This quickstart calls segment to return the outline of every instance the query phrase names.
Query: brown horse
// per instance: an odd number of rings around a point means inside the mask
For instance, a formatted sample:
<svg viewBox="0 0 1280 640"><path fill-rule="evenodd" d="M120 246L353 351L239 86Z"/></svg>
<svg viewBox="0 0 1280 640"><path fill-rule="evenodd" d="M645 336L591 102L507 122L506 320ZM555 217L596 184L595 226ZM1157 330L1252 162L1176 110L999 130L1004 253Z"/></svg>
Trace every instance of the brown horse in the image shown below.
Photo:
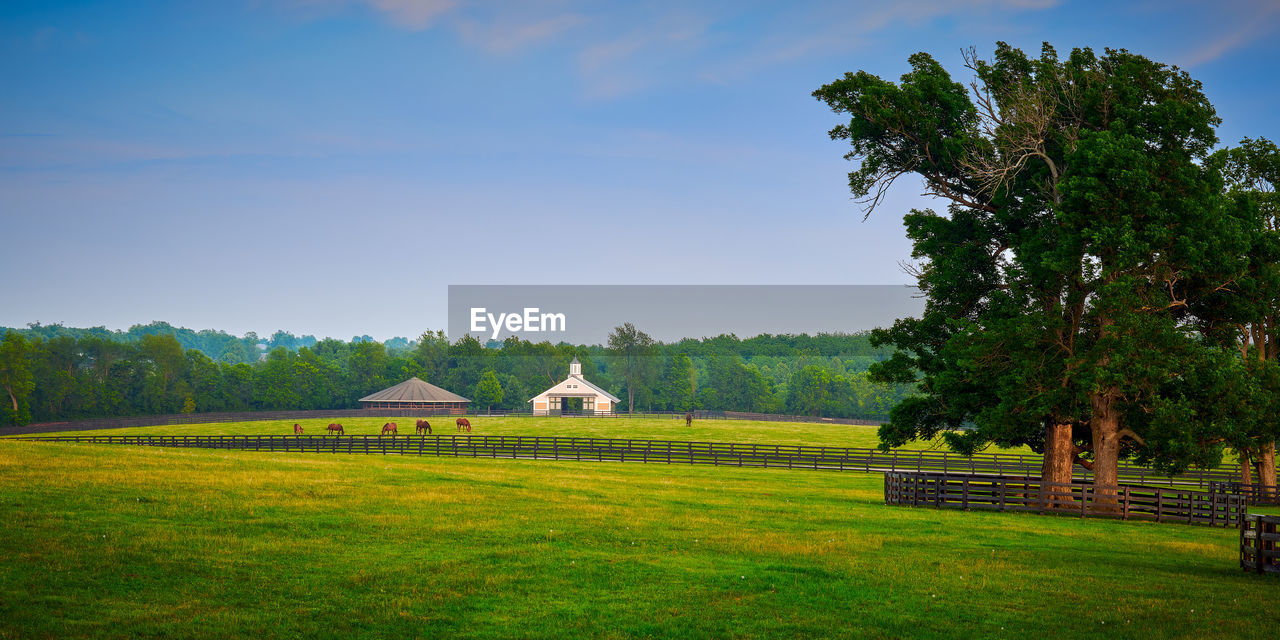
<svg viewBox="0 0 1280 640"><path fill-rule="evenodd" d="M341 435L345 435L345 433L342 425L338 423L331 423L327 426L326 430L331 433L335 433Z"/></svg>
<svg viewBox="0 0 1280 640"><path fill-rule="evenodd" d="M431 434L431 428L429 423L427 420L419 419L418 418L416 426L416 434Z"/></svg>
<svg viewBox="0 0 1280 640"><path fill-rule="evenodd" d="M693 414L692 412L688 412L685 414L686 424L687 427L691 426L691 424L693 420Z"/></svg>
<svg viewBox="0 0 1280 640"><path fill-rule="evenodd" d="M303 435L303 429L300 424L296 423L293 426L293 430L295 435Z"/></svg>
<svg viewBox="0 0 1280 640"><path fill-rule="evenodd" d="M384 424L381 434L384 435L390 433L394 435L398 435L396 423L392 422Z"/></svg>
<svg viewBox="0 0 1280 640"><path fill-rule="evenodd" d="M460 417L456 420L456 424L459 431L464 430L471 433L471 424L467 418Z"/></svg>

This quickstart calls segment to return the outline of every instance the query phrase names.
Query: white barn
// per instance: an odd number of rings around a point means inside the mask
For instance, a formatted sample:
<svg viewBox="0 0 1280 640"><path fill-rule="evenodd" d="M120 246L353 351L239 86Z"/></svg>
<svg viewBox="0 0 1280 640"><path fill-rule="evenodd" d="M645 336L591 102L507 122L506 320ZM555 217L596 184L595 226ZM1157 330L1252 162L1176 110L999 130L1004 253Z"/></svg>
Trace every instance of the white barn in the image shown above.
<svg viewBox="0 0 1280 640"><path fill-rule="evenodd" d="M569 376L563 381L529 400L533 405L533 415L556 415L563 414L567 408L576 409L574 399L581 399L581 413L612 413L620 400L603 389L582 378L580 362L575 357L570 364Z"/></svg>

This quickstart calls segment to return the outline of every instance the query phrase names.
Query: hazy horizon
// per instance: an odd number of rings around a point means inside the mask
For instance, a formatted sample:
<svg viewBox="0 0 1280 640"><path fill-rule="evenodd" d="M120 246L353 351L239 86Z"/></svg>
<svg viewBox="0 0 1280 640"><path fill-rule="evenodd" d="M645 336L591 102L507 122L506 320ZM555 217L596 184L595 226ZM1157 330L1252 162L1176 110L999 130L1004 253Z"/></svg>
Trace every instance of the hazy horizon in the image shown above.
<svg viewBox="0 0 1280 640"><path fill-rule="evenodd" d="M83 326L60 323L29 323L19 326L0 324L0 329L29 330L32 325L49 326L59 325L68 329L87 330L102 328L112 332L128 333L133 327L144 327L157 323L167 323L176 330L205 331L221 332L236 338L244 339L249 332L235 333L216 327L184 326L161 319L122 327L113 327L99 324ZM350 336L324 335L301 333L283 327L267 332L253 332L260 341L269 341L276 331L282 331L296 338L314 337L318 341L333 339L350 343L356 338L369 337L380 343L385 343L391 340L404 339L410 342L416 342L425 333L434 334L437 330L445 332L445 328L429 328L416 331L410 335L402 334L382 337L368 334L354 334ZM672 344L684 339L699 340L715 338L721 335L735 334L739 339L748 339L766 335L778 336L783 335L807 335L811 336L826 335L859 335L869 333L868 329L857 330L764 332L742 334L730 331L725 331L711 335L688 335L675 339L664 339L653 337L657 343ZM604 346L604 341L600 340L584 342L579 342L552 340L539 340L521 337L531 342L549 341L553 344L567 344L591 346ZM490 341L483 336L474 336L484 345ZM639 325L638 330L644 331L644 327ZM450 342L456 341L450 337Z"/></svg>

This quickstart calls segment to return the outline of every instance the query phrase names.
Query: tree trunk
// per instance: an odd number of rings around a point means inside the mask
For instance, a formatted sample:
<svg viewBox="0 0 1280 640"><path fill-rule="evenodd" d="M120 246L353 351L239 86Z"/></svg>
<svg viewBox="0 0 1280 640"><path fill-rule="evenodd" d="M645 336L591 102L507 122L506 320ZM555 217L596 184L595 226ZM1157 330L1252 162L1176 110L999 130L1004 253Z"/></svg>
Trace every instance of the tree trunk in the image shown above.
<svg viewBox="0 0 1280 640"><path fill-rule="evenodd" d="M1094 478L1093 485L1095 506L1103 510L1113 510L1118 504L1117 498L1118 482L1118 461L1120 445L1120 416L1115 407L1116 396L1109 391L1091 393L1092 416L1090 420L1094 457Z"/></svg>
<svg viewBox="0 0 1280 640"><path fill-rule="evenodd" d="M14 394L11 386L5 386L6 391L7 391L12 403L12 407L16 417L18 410L18 404L16 398Z"/></svg>
<svg viewBox="0 0 1280 640"><path fill-rule="evenodd" d="M1247 451L1239 451L1240 475L1240 484L1247 489L1252 487L1252 472L1251 457Z"/></svg>
<svg viewBox="0 0 1280 640"><path fill-rule="evenodd" d="M1056 483L1069 485L1072 481L1072 474L1075 453L1072 438L1072 425L1068 423L1056 423L1052 421L1045 421L1045 447L1041 478L1043 483ZM1069 501L1069 487L1050 487L1053 492L1061 492L1065 495L1059 496L1059 501Z"/></svg>
<svg viewBox="0 0 1280 640"><path fill-rule="evenodd" d="M1277 486L1277 478L1275 441L1263 445L1258 462L1259 482L1261 486L1262 496L1265 501L1274 502L1280 499L1280 490Z"/></svg>

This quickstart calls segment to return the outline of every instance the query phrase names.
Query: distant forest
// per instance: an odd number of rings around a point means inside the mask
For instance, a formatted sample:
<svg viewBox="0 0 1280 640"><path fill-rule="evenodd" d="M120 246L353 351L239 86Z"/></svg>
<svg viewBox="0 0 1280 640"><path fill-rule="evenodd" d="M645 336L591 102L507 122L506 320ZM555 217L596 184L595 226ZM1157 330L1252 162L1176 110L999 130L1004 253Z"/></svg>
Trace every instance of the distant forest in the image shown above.
<svg viewBox="0 0 1280 640"><path fill-rule="evenodd" d="M578 357L585 377L627 401L625 360L604 346L533 343L515 338L482 343L469 335L451 343L441 331L423 333L416 341L396 337L383 343L361 335L346 341L293 335L280 330L267 339L252 333L239 337L220 331L192 330L158 322L119 331L34 324L22 329L0 328L0 425L89 418L191 412L357 408L359 398L415 376L472 399L472 410L528 411L528 399L567 377L569 361ZM913 388L869 382L866 373L870 364L888 358L892 349L872 347L866 333L804 335L762 335L745 339L730 335L652 344L632 376L636 411L707 409L882 419Z"/></svg>

